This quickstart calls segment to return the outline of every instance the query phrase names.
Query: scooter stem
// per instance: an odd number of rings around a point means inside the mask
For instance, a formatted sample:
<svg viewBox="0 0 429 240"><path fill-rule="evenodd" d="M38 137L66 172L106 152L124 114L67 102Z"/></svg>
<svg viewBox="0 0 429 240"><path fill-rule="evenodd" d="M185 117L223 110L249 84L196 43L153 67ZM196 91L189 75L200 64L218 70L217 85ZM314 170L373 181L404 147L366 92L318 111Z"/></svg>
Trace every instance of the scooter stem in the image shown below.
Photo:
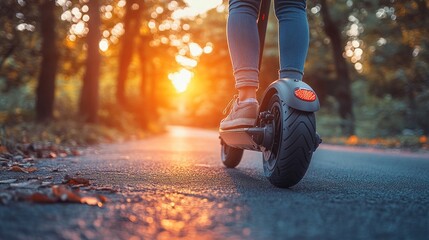
<svg viewBox="0 0 429 240"><path fill-rule="evenodd" d="M264 46L266 33L270 8L271 2L271 0L261 0L261 4L260 4L258 20L257 22L258 26L259 40L260 44L259 57L259 70L261 67L262 59Z"/></svg>

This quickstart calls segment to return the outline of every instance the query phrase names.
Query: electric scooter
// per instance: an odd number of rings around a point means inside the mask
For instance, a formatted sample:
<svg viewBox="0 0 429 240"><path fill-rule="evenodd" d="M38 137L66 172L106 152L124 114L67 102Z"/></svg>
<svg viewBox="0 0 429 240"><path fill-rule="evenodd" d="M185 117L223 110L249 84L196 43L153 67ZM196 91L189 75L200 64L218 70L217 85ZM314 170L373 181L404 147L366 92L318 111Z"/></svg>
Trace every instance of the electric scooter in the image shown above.
<svg viewBox="0 0 429 240"><path fill-rule="evenodd" d="M318 111L320 107L318 98L314 90L307 84L300 80L292 79L278 79L268 86L263 95L263 99L260 106L258 119L253 127L240 128L224 130L219 129L221 145L221 158L224 165L228 168L234 168L240 163L244 150L250 150L262 152L264 174L273 185L283 188L287 188L295 185L303 178L309 166L313 153L322 141L320 137L316 132L316 121L314 112ZM263 49L271 0L262 0L258 20L258 27L260 42L259 67L261 66Z"/></svg>

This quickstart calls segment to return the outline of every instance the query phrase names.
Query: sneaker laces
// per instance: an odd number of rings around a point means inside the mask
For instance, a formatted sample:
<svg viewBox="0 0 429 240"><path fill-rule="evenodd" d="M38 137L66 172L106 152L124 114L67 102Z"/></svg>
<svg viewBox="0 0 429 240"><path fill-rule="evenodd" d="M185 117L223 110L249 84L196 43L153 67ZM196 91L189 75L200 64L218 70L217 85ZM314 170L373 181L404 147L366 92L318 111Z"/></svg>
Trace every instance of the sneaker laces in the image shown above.
<svg viewBox="0 0 429 240"><path fill-rule="evenodd" d="M234 103L238 98L238 96L239 95L235 94L228 104L223 111L223 115L225 115L230 112L231 109Z"/></svg>

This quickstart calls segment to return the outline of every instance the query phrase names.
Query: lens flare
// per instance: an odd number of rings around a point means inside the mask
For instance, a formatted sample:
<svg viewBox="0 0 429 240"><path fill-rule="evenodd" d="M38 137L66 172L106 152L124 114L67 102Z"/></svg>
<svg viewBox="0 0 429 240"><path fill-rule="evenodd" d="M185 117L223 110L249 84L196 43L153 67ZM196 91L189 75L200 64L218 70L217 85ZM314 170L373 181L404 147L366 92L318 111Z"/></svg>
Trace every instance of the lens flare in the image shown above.
<svg viewBox="0 0 429 240"><path fill-rule="evenodd" d="M182 93L186 91L188 86L191 81L193 74L192 72L186 69L182 69L178 72L172 73L168 75L168 77L172 83L178 93Z"/></svg>

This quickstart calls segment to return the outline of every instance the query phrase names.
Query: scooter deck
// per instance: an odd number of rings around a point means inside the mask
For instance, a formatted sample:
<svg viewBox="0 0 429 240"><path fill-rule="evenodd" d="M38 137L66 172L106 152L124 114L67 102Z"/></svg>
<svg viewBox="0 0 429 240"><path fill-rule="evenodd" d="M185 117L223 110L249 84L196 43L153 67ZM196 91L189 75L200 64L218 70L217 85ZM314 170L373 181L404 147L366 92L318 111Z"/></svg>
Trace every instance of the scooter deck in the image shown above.
<svg viewBox="0 0 429 240"><path fill-rule="evenodd" d="M219 130L220 137L223 142L232 147L249 150L261 151L260 146L260 136L264 132L259 128L252 127L250 128L240 128L224 130L220 129Z"/></svg>

